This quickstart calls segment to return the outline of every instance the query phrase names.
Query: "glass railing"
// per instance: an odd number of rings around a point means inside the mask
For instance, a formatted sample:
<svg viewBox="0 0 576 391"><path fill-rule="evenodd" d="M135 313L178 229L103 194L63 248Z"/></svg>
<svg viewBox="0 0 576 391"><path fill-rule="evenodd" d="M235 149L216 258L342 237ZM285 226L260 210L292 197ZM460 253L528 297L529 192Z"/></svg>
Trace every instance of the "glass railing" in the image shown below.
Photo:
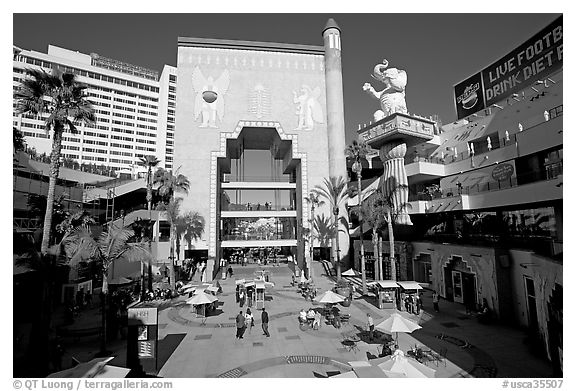
<svg viewBox="0 0 576 391"><path fill-rule="evenodd" d="M236 182L274 182L295 183L292 181L290 176L276 176L272 175L266 176L251 176L245 175L241 176L226 174L224 176L223 183Z"/></svg>
<svg viewBox="0 0 576 391"><path fill-rule="evenodd" d="M292 233L275 233L267 234L250 233L246 234L221 234L221 240L226 241L237 241L260 240L292 240L296 239L296 235Z"/></svg>
<svg viewBox="0 0 576 391"><path fill-rule="evenodd" d="M460 186L448 188L438 188L436 191L412 193L409 194L409 201L430 201L436 199L448 198L460 195L470 195L506 189L532 183L556 179L563 171L562 161L554 165L553 169L551 168L546 171L537 172L510 178L506 180L492 181L483 182L472 186Z"/></svg>
<svg viewBox="0 0 576 391"><path fill-rule="evenodd" d="M455 155L452 150L446 151L444 157L432 156L421 156L415 153L406 155L405 160L405 164L408 164L416 162L425 162L446 165L456 162L463 161L472 157L480 155L488 152L506 147L511 145L515 145L517 134L513 134L508 138L504 138L493 141L491 148L488 148L487 142L474 142L474 154L470 152L466 151L459 152Z"/></svg>
<svg viewBox="0 0 576 391"><path fill-rule="evenodd" d="M222 207L222 211L293 211L297 208L293 205L286 205L262 204L258 204L246 203L244 204L231 204Z"/></svg>
<svg viewBox="0 0 576 391"><path fill-rule="evenodd" d="M537 124L522 130L524 131L510 134L509 137L496 140L492 139L490 149L486 140L479 141L475 140L471 140L467 143L473 143L474 147L474 152L473 154L467 150L462 151L458 151L455 155L451 149L444 151L444 157L440 156L422 156L415 153L409 154L405 156L405 164L408 164L416 162L425 162L445 165L465 160L488 152L515 144L520 134L535 128L542 124L562 117L561 113L560 115L549 119L549 121L542 121Z"/></svg>

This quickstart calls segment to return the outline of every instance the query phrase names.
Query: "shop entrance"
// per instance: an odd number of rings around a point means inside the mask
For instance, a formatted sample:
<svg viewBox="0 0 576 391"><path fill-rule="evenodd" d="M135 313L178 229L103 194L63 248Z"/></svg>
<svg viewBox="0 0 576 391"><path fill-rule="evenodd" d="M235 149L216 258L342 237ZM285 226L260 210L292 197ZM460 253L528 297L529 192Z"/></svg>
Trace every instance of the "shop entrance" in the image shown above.
<svg viewBox="0 0 576 391"><path fill-rule="evenodd" d="M297 248L286 246L281 246L279 247L248 247L226 248L222 248L223 257L228 263L232 264L247 265L249 264L264 265L286 263L291 254L293 258Z"/></svg>
<svg viewBox="0 0 576 391"><path fill-rule="evenodd" d="M477 308L477 299L476 276L461 257L454 255L444 268L444 275L446 299L459 303L465 304L467 308L473 309Z"/></svg>

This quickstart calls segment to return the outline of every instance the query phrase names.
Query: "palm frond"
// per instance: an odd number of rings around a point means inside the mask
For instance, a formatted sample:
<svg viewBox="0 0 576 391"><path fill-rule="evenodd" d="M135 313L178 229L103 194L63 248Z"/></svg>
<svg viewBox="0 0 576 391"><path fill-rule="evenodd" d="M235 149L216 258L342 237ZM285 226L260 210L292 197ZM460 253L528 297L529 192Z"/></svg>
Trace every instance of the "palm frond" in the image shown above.
<svg viewBox="0 0 576 391"><path fill-rule="evenodd" d="M70 260L69 263L72 265L76 265L81 262L88 260L95 260L100 257L100 250L97 241L92 236L91 230L89 228L80 226L76 228L66 237L62 241L65 251Z"/></svg>
<svg viewBox="0 0 576 391"><path fill-rule="evenodd" d="M125 249L129 239L134 236L134 232L132 229L124 227L117 228L119 227L110 226L108 232L102 232L98 240L98 246L102 254L102 258L106 260L108 265L112 263L114 260L118 259Z"/></svg>

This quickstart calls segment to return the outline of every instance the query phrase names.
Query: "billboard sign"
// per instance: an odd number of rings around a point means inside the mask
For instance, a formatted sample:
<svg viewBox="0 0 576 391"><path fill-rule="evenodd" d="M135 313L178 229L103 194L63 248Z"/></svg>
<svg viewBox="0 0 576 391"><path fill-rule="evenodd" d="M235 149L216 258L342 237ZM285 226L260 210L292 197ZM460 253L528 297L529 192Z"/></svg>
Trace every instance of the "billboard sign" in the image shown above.
<svg viewBox="0 0 576 391"><path fill-rule="evenodd" d="M562 67L563 53L563 17L560 16L546 27L508 54L473 76L454 86L455 100L458 120L502 100L544 78Z"/></svg>
<svg viewBox="0 0 576 391"><path fill-rule="evenodd" d="M482 78L480 71L454 87L458 119L465 117L485 108Z"/></svg>

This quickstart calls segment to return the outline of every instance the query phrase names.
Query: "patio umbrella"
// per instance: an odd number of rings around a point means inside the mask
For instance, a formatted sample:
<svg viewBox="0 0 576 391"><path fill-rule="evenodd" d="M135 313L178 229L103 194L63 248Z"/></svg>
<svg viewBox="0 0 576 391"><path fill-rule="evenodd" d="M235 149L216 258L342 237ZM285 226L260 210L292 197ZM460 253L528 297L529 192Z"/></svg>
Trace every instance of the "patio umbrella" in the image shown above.
<svg viewBox="0 0 576 391"><path fill-rule="evenodd" d="M47 378L93 378L114 377L119 378L124 376L125 378L130 369L120 368L125 370L123 371L114 370L118 368L106 364L114 358L112 357L107 357L105 358L99 358L83 363L78 364L74 367L48 375Z"/></svg>
<svg viewBox="0 0 576 391"><path fill-rule="evenodd" d="M340 274L343 276L356 276L359 274L351 268L346 271Z"/></svg>
<svg viewBox="0 0 576 391"><path fill-rule="evenodd" d="M207 294L203 292L200 292L196 294L191 298L186 301L187 304L195 305L208 304L218 300L215 296Z"/></svg>
<svg viewBox="0 0 576 391"><path fill-rule="evenodd" d="M396 341L398 341L398 332L403 332L410 333L413 331L422 328L418 324L404 317L400 313L395 312L388 318L382 322L375 326L375 329L389 333L396 332Z"/></svg>
<svg viewBox="0 0 576 391"><path fill-rule="evenodd" d="M435 371L425 365L420 363L413 359L405 356L404 352L400 350L396 350L393 355L382 362L377 366L383 370L397 373L401 373L410 378L431 378L435 377Z"/></svg>
<svg viewBox="0 0 576 391"><path fill-rule="evenodd" d="M345 301L344 297L338 294L331 291L326 291L317 301L321 303L331 304L340 303Z"/></svg>

